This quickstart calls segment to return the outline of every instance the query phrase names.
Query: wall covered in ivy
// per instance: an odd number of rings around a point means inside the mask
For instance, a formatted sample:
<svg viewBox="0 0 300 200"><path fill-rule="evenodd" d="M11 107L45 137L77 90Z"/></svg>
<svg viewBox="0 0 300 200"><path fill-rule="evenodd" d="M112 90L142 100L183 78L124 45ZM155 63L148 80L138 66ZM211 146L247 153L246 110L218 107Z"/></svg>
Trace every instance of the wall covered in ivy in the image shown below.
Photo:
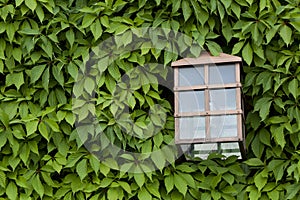
<svg viewBox="0 0 300 200"><path fill-rule="evenodd" d="M101 1L67 0L0 0L0 199L111 199L173 199L226 199L274 199L299 199L300 193L300 111L299 107L300 93L299 87L300 75L299 61L300 57L300 6L297 0L154 0L109 0ZM173 98L170 83L171 72L169 63L185 56L198 56L202 48L216 55L221 52L241 56L243 60L243 89L245 96L247 157L243 162L235 157L224 158L213 153L207 160L185 161L174 144Z"/></svg>

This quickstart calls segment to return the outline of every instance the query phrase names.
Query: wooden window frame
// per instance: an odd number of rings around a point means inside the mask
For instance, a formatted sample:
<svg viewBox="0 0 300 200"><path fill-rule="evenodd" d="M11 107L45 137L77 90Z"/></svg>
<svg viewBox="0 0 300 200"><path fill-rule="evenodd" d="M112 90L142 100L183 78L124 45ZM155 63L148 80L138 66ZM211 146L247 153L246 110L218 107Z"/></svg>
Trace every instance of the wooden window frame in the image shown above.
<svg viewBox="0 0 300 200"><path fill-rule="evenodd" d="M239 142L240 145L244 145L239 141L244 141L243 127L243 120L244 120L241 96L240 69L240 62L232 61L234 62L221 62L225 60L218 60L217 64L226 64L230 63L235 65L235 83L223 84L209 84L209 68L211 64L207 63L194 63L195 67L204 67L204 85L186 86L179 86L179 68L184 67L194 67L192 64L188 65L187 64L183 65L174 65L174 78L175 108L175 114L174 112L175 120L175 143L178 144L208 143L223 142ZM227 115L237 115L237 137L229 137L211 138L210 129L210 116L224 116ZM179 119L183 117L195 117L197 116L201 116L205 117L205 132L206 136L205 138L185 139L180 139L179 136L180 134ZM209 92L210 90L214 90L217 89L235 89L236 93L235 97L236 99L236 110L231 110L211 111L209 105L209 99L210 101ZM199 90L204 91L204 111L200 112L189 112L179 113L179 93L185 91L194 91Z"/></svg>

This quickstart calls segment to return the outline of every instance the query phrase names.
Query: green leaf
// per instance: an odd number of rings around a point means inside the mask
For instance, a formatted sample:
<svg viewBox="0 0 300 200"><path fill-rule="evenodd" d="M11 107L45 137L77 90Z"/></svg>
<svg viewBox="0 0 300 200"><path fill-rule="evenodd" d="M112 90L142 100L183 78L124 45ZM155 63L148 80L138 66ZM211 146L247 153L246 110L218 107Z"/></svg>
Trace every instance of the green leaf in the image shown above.
<svg viewBox="0 0 300 200"><path fill-rule="evenodd" d="M75 35L73 29L71 29L67 31L66 34L67 41L68 41L71 47L71 49L73 45L75 40Z"/></svg>
<svg viewBox="0 0 300 200"><path fill-rule="evenodd" d="M0 120L4 126L8 129L9 127L9 123L10 119L9 121L9 115L7 114L0 108Z"/></svg>
<svg viewBox="0 0 300 200"><path fill-rule="evenodd" d="M92 23L93 23L97 16L95 15L89 14L85 14L85 16L83 18L82 22L82 26L80 27L85 28L89 27Z"/></svg>
<svg viewBox="0 0 300 200"><path fill-rule="evenodd" d="M189 1L185 0L183 0L182 3L182 9L185 22L186 21L188 20L192 13L192 11L190 7Z"/></svg>
<svg viewBox="0 0 300 200"><path fill-rule="evenodd" d="M156 150L158 151L153 151L151 154L151 158L154 163L159 170L162 170L165 166L165 160L163 152L160 150Z"/></svg>
<svg viewBox="0 0 300 200"><path fill-rule="evenodd" d="M19 156L25 165L27 165L28 157L29 159L30 150L28 146L29 145L25 143L21 148L21 152L20 152Z"/></svg>
<svg viewBox="0 0 300 200"><path fill-rule="evenodd" d="M6 178L6 174L2 171L0 171L0 187L1 185L4 189L6 186L6 182L7 182Z"/></svg>
<svg viewBox="0 0 300 200"><path fill-rule="evenodd" d="M260 159L256 158L251 158L246 161L244 163L250 166L263 166L264 164Z"/></svg>
<svg viewBox="0 0 300 200"><path fill-rule="evenodd" d="M237 43L233 46L232 51L231 53L234 54L238 54L241 50L243 47L245 43L244 41L241 41Z"/></svg>
<svg viewBox="0 0 300 200"><path fill-rule="evenodd" d="M22 72L17 72L19 73L8 74L6 77L6 86L15 85L18 90L19 90L21 86L25 83L24 81L24 77Z"/></svg>
<svg viewBox="0 0 300 200"><path fill-rule="evenodd" d="M168 193L170 193L171 189L172 191L174 187L174 179L172 175L168 175L170 176L165 177L164 181L167 192Z"/></svg>
<svg viewBox="0 0 300 200"><path fill-rule="evenodd" d="M18 196L18 191L16 186L14 182L12 181L10 181L6 188L6 193L7 195L10 200L16 200Z"/></svg>
<svg viewBox="0 0 300 200"><path fill-rule="evenodd" d="M37 5L37 4L36 0L25 0L25 4L28 8L32 10L33 13L35 9L36 9Z"/></svg>
<svg viewBox="0 0 300 200"><path fill-rule="evenodd" d="M261 129L259 133L259 138L261 143L262 141L262 143L271 147L270 137L271 139L271 137L269 132L265 129Z"/></svg>
<svg viewBox="0 0 300 200"><path fill-rule="evenodd" d="M108 189L107 194L107 199L114 200L116 200L120 198L122 199L120 196L122 195L118 192L117 188L114 188L112 187Z"/></svg>
<svg viewBox="0 0 300 200"><path fill-rule="evenodd" d="M300 189L300 185L299 183L296 183L286 186L286 190L287 190L285 199L294 199L299 193Z"/></svg>
<svg viewBox="0 0 300 200"><path fill-rule="evenodd" d="M40 178L39 175L34 175L32 179L31 180L32 185L34 189L39 195L42 200L45 190L44 192L44 187L41 181L40 182Z"/></svg>
<svg viewBox="0 0 300 200"><path fill-rule="evenodd" d="M272 102L272 98L268 97L265 97L261 98L256 102L254 107L254 111L259 111L259 114L261 118L261 121L265 120L268 115L270 111L270 107Z"/></svg>
<svg viewBox="0 0 300 200"><path fill-rule="evenodd" d="M247 64L250 66L251 63L253 59L253 51L251 47L250 43L247 43L244 47L242 51L242 55Z"/></svg>
<svg viewBox="0 0 300 200"><path fill-rule="evenodd" d="M41 23L42 22L43 22L45 15L41 5L37 5L36 10L35 10L38 17Z"/></svg>
<svg viewBox="0 0 300 200"><path fill-rule="evenodd" d="M132 190L131 192L131 188L130 185L126 182L122 181L118 181L118 182L123 189L128 193L131 194Z"/></svg>
<svg viewBox="0 0 300 200"><path fill-rule="evenodd" d="M209 18L209 14L201 7L200 6L198 2L199 1L193 0L190 1L194 9L194 12L193 12L195 15L197 20L203 25L205 24L205 23Z"/></svg>
<svg viewBox="0 0 300 200"><path fill-rule="evenodd" d="M140 188L142 188L143 184L144 186L145 181L145 177L143 173L134 173L134 177L135 181Z"/></svg>
<svg viewBox="0 0 300 200"><path fill-rule="evenodd" d="M103 31L102 28L101 24L99 19L97 19L91 26L91 31L93 35L95 40L99 39L101 36Z"/></svg>
<svg viewBox="0 0 300 200"><path fill-rule="evenodd" d="M87 92L91 95L92 95L92 94L95 89L95 83L93 79L89 77L87 77L84 82L84 87Z"/></svg>
<svg viewBox="0 0 300 200"><path fill-rule="evenodd" d="M36 66L31 69L30 80L31 78L31 83L35 83L42 75L45 69L46 65L46 64L44 65L40 65Z"/></svg>
<svg viewBox="0 0 300 200"><path fill-rule="evenodd" d="M138 194L138 198L140 199L147 200L152 200L152 196L147 190L145 187L143 187L139 190Z"/></svg>
<svg viewBox="0 0 300 200"><path fill-rule="evenodd" d="M109 73L115 80L119 81L120 77L121 79L121 74L117 65L113 64L109 66L108 69Z"/></svg>
<svg viewBox="0 0 300 200"><path fill-rule="evenodd" d="M6 24L6 32L10 43L12 43L13 40L15 35L16 29L14 24L10 23L8 24Z"/></svg>
<svg viewBox="0 0 300 200"><path fill-rule="evenodd" d="M49 134L47 128L47 126L43 123L45 122L41 122L38 126L38 129L42 136L49 142Z"/></svg>
<svg viewBox="0 0 300 200"><path fill-rule="evenodd" d="M35 120L30 121L25 124L27 135L27 136L31 135L36 132L36 129L37 131L39 121L37 119Z"/></svg>
<svg viewBox="0 0 300 200"><path fill-rule="evenodd" d="M293 96L296 100L298 96L298 80L296 78L294 79L290 82L289 83L288 87L289 91Z"/></svg>
<svg viewBox="0 0 300 200"><path fill-rule="evenodd" d="M212 55L216 56L220 54L222 51L221 47L215 42L211 41L207 41L206 46L207 44L208 49Z"/></svg>
<svg viewBox="0 0 300 200"><path fill-rule="evenodd" d="M19 48L14 48L12 53L15 60L17 60L20 64L22 57L22 50Z"/></svg>
<svg viewBox="0 0 300 200"><path fill-rule="evenodd" d="M286 44L287 46L291 43L292 35L292 29L288 26L287 25L283 25L279 31L279 34Z"/></svg>
<svg viewBox="0 0 300 200"><path fill-rule="evenodd" d="M25 0L15 0L16 6L17 7L21 5L24 1Z"/></svg>
<svg viewBox="0 0 300 200"><path fill-rule="evenodd" d="M44 120L49 127L55 132L60 132L60 129L57 123L51 119L46 119Z"/></svg>
<svg viewBox="0 0 300 200"><path fill-rule="evenodd" d="M62 65L56 65L58 66L53 66L52 69L52 73L54 77L61 86L64 87L64 78L63 71L62 73L60 66ZM50 58L50 55L49 56Z"/></svg>
<svg viewBox="0 0 300 200"><path fill-rule="evenodd" d="M76 167L76 171L82 181L85 177L86 177L88 173L87 170L87 160L85 159L83 160L82 160L78 163Z"/></svg>
<svg viewBox="0 0 300 200"><path fill-rule="evenodd" d="M256 175L255 174L254 181L254 182L259 191L261 191L263 187L267 184L268 178L268 174L266 170L263 170L263 171Z"/></svg>
<svg viewBox="0 0 300 200"><path fill-rule="evenodd" d="M283 130L284 130L284 126L280 126L276 128L275 127L273 135L276 143L281 146L282 150L284 148L286 143L285 136Z"/></svg>
<svg viewBox="0 0 300 200"><path fill-rule="evenodd" d="M174 184L175 186L182 195L183 193L183 196L185 196L188 188L187 189L187 184L185 180L180 176L178 174L174 174Z"/></svg>

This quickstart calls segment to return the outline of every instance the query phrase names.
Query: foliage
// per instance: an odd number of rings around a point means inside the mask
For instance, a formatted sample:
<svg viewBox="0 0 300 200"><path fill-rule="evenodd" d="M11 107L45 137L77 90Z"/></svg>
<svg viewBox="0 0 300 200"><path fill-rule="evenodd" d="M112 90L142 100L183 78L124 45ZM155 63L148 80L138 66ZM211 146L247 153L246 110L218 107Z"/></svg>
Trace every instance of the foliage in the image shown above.
<svg viewBox="0 0 300 200"><path fill-rule="evenodd" d="M298 199L300 190L299 135L300 128L299 91L300 72L298 64L300 57L300 8L298 0L263 0L259 1L249 0L163 0L148 1L118 0L95 1L71 0L67 1L51 0L0 0L0 150L0 199L192 199ZM190 53L196 56L200 53L199 46L208 50L215 55L222 51L242 56L244 63L244 89L247 114L246 118L248 159L242 162L233 157L223 159L218 155L211 155L208 160L174 162L176 151L172 141L174 131L171 105L163 96L157 77L167 79L168 71L162 73L155 65L149 68L149 76L135 81L136 74L142 76L142 72L134 72L135 67L151 63L160 63L165 66L185 53L190 46ZM171 45L179 54L170 54L165 48L152 48L146 45L120 56L108 65L107 60L113 58L115 51L97 53L94 47L114 35L113 45L122 48L128 47L139 36L138 32L128 31L144 27L156 27L183 33L198 43L193 45L189 40L173 40ZM108 151L113 143L117 143L119 148L138 153L144 153L142 158L124 155L121 167L108 152L100 161L82 145L94 135L101 137L101 147ZM120 77L131 72L130 80L134 90L118 97L119 101L113 101ZM131 110L130 117L134 123L129 127L126 122L114 120L121 108ZM94 127L84 126L84 120L95 116L100 123L101 134L90 131ZM148 109L158 102L169 116L148 116ZM124 133L130 131L136 136L140 136L150 127L161 127L155 137L135 137ZM90 51L101 57L101 63L88 68ZM149 153L165 146L172 146L164 152L152 157ZM151 43L168 45L153 37ZM150 165L135 164L142 159ZM168 36L168 32L161 31L159 36ZM84 135L79 137L78 130L83 130ZM161 169L153 171L146 166ZM90 102L85 99L93 96Z"/></svg>

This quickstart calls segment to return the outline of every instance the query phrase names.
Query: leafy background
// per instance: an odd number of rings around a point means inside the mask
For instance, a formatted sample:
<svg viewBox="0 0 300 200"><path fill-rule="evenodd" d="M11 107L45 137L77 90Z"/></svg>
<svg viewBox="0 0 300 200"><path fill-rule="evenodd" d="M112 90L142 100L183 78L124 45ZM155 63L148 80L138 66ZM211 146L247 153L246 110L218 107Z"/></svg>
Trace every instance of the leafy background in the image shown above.
<svg viewBox="0 0 300 200"><path fill-rule="evenodd" d="M298 66L300 55L300 16L299 1L295 0L213 0L209 1L201 0L138 0L107 0L102 2L78 0L61 1L49 0L0 0L0 7L0 138L0 199L178 199L299 199L300 183L300 169L299 132L300 128L299 91L300 70ZM143 158L162 170L144 173L147 167L135 164L135 158L125 155L122 167L116 164L115 169L106 166L105 162L114 163L110 154L100 162L86 150L78 138L75 129L76 116L72 113L72 94L78 72L83 70L92 47L112 36L121 34L128 30L142 27L157 27L179 31L193 38L197 44L215 54L222 52L243 56L244 64L244 81L243 88L246 98L247 160L242 162L233 157L223 160L218 155L211 155L208 160L193 162L179 161L161 169L161 163L172 162L166 157L167 151L160 155L161 161L156 156ZM139 135L147 123L154 123L160 117L149 118L146 113L150 106L157 102L164 106L168 115L164 129L152 138L140 139L127 135L116 124L113 119L114 105L110 103L117 81L121 75L139 65L155 61L167 65L178 57L165 51L146 48L121 56L115 63L103 69L99 80L95 81L95 74L92 67L88 74L89 79L85 79L78 91L80 97L93 92L93 87L97 85L96 111L88 104L77 104L80 121L92 114L96 114L102 125L104 131L112 141L133 152L148 152L168 145L172 140L174 132L171 104L164 98L160 88L154 83L135 87L136 92L119 107L129 106L133 111L131 117L137 122L135 127L126 127ZM119 42L118 46L127 46L136 36L132 34L111 42ZM176 45L181 53L193 44L187 42ZM195 55L199 54L199 48L193 47L190 52ZM154 66L151 73L157 76L159 72ZM130 173L131 168L140 173ZM109 142L101 145L109 147ZM113 56L111 51L106 56Z"/></svg>

